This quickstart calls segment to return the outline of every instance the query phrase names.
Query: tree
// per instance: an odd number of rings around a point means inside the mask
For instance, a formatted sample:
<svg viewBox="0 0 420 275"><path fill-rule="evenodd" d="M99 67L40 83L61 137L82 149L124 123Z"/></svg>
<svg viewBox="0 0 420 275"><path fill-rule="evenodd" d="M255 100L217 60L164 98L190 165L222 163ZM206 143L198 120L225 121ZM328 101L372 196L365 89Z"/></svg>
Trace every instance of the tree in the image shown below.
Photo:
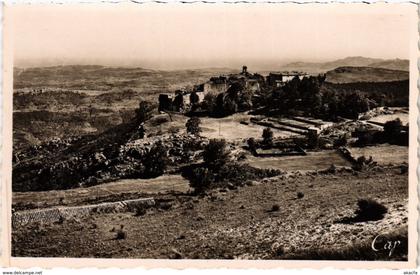
<svg viewBox="0 0 420 275"><path fill-rule="evenodd" d="M359 92L356 92L345 96L342 100L342 109L343 115L349 118L356 119L358 118L359 114L368 111L370 107L369 104L369 100Z"/></svg>
<svg viewBox="0 0 420 275"><path fill-rule="evenodd" d="M402 123L400 119L398 118L394 119L396 120L387 121L384 125L384 136L387 141L392 141L397 139L401 132L402 128Z"/></svg>
<svg viewBox="0 0 420 275"><path fill-rule="evenodd" d="M219 168L224 165L227 161L228 160L229 152L226 147L226 141L223 139L217 140L219 139L211 139L207 145L205 146L203 154L203 158L206 165L211 168Z"/></svg>
<svg viewBox="0 0 420 275"><path fill-rule="evenodd" d="M195 91L193 91L192 93L191 91L190 98L190 104L194 107L199 101L199 97Z"/></svg>
<svg viewBox="0 0 420 275"><path fill-rule="evenodd" d="M334 142L334 147L337 148L344 146L346 146L348 142L347 136L344 134L337 138Z"/></svg>
<svg viewBox="0 0 420 275"><path fill-rule="evenodd" d="M271 146L273 145L273 133L271 129L267 127L267 128L264 129L262 135L263 139L263 143L266 145Z"/></svg>
<svg viewBox="0 0 420 275"><path fill-rule="evenodd" d="M167 151L166 149L161 142L159 142L154 145L146 155L144 159L145 172L145 176L149 178L157 177L163 174L166 168L167 162Z"/></svg>
<svg viewBox="0 0 420 275"><path fill-rule="evenodd" d="M388 134L394 135L395 134L399 134L401 131L402 127L402 123L400 119L398 118L394 119L396 120L387 121L384 125L384 132Z"/></svg>
<svg viewBox="0 0 420 275"><path fill-rule="evenodd" d="M235 100L232 99L228 97L226 97L223 103L223 115L230 115L236 113L238 110L238 106Z"/></svg>
<svg viewBox="0 0 420 275"><path fill-rule="evenodd" d="M339 100L335 92L324 92L322 96L322 103L324 108L323 111L324 114L326 119L336 121L339 111Z"/></svg>
<svg viewBox="0 0 420 275"><path fill-rule="evenodd" d="M257 145L257 144L254 138L252 138L252 137L248 139L247 142L248 147L251 152L254 153L256 151Z"/></svg>
<svg viewBox="0 0 420 275"><path fill-rule="evenodd" d="M199 167L194 169L193 169L189 180L190 182L190 186L195 189L194 190L195 193L201 193L207 189L213 181L213 177L212 172L207 168Z"/></svg>
<svg viewBox="0 0 420 275"><path fill-rule="evenodd" d="M201 121L200 119L196 117L193 117L189 119L188 120L186 123L187 133L193 134L194 135L198 135L201 131L200 125Z"/></svg>
<svg viewBox="0 0 420 275"><path fill-rule="evenodd" d="M248 110L252 108L252 97L253 93L251 91L245 90L239 94L238 103L238 109L242 111Z"/></svg>
<svg viewBox="0 0 420 275"><path fill-rule="evenodd" d="M159 101L159 105L158 110L160 111L164 111L171 110L172 106L172 101L167 94L160 94L158 99Z"/></svg>
<svg viewBox="0 0 420 275"><path fill-rule="evenodd" d="M146 121L152 117L152 113L154 108L152 104L153 103L151 103L147 101L142 101L139 103L139 107L140 108L136 109L136 117L139 123L142 123Z"/></svg>
<svg viewBox="0 0 420 275"><path fill-rule="evenodd" d="M307 134L307 136L308 146L313 149L317 148L319 144L319 136L317 130L309 130Z"/></svg>
<svg viewBox="0 0 420 275"><path fill-rule="evenodd" d="M179 112L183 109L184 105L184 101L182 92L181 91L177 91L176 95L173 101L173 106L175 110L175 111Z"/></svg>
<svg viewBox="0 0 420 275"><path fill-rule="evenodd" d="M224 116L224 93L219 93L221 94L218 94L215 101L215 105L214 109L213 114L217 116Z"/></svg>
<svg viewBox="0 0 420 275"><path fill-rule="evenodd" d="M207 93L204 97L203 102L203 106L207 111L208 113L212 114L215 112L216 108L216 97L215 95L211 93Z"/></svg>
<svg viewBox="0 0 420 275"><path fill-rule="evenodd" d="M234 100L237 99L238 96L240 92L244 90L244 87L242 83L238 82L235 82L230 85L231 86L227 89L226 93L230 98Z"/></svg>

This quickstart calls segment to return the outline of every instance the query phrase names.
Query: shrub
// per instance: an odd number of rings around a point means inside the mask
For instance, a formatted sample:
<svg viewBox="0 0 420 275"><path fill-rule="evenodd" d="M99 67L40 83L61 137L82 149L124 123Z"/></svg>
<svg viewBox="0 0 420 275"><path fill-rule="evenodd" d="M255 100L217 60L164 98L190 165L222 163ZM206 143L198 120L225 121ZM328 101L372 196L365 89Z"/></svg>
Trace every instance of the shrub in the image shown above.
<svg viewBox="0 0 420 275"><path fill-rule="evenodd" d="M405 174L408 173L408 165L407 164L403 164L400 166L400 170L401 174Z"/></svg>
<svg viewBox="0 0 420 275"><path fill-rule="evenodd" d="M247 159L246 154L244 152L240 152L237 156L237 161L243 161Z"/></svg>
<svg viewBox="0 0 420 275"><path fill-rule="evenodd" d="M388 141L393 140L397 138L401 132L402 128L402 123L400 119L398 118L396 119L391 121L387 121L384 125L384 138Z"/></svg>
<svg viewBox="0 0 420 275"><path fill-rule="evenodd" d="M193 169L191 174L189 178L190 184L190 186L195 189L193 190L197 193L201 193L209 187L210 185L214 180L213 176L211 172L208 168L199 167L194 169Z"/></svg>
<svg viewBox="0 0 420 275"><path fill-rule="evenodd" d="M226 145L226 141L223 139L219 140L215 139L211 139L209 143L205 146L203 154L203 158L206 165L210 168L214 168L223 166L227 161L230 152L227 150Z"/></svg>
<svg viewBox="0 0 420 275"><path fill-rule="evenodd" d="M272 205L271 211L274 212L281 210L280 209L279 205L277 204L273 204L275 205Z"/></svg>
<svg viewBox="0 0 420 275"><path fill-rule="evenodd" d="M257 143L254 138L249 138L247 141L248 148L253 154L256 151L257 147Z"/></svg>
<svg viewBox="0 0 420 275"><path fill-rule="evenodd" d="M226 187L234 189L238 186L242 186L246 184L252 185L251 180L261 179L263 178L276 176L282 173L279 170L254 168L246 164L228 163L220 167L216 167L213 169L203 166L203 164L193 164L188 167L184 167L182 170L182 176L190 181L190 185L196 193L200 193L210 188L221 187Z"/></svg>
<svg viewBox="0 0 420 275"><path fill-rule="evenodd" d="M281 174L280 170L268 169L263 169L255 168L247 164L243 164L229 163L217 170L215 181L218 182L225 182L229 181L231 183L238 185L243 185L249 180L261 179L263 178L276 176Z"/></svg>
<svg viewBox="0 0 420 275"><path fill-rule="evenodd" d="M146 214L146 209L143 207L136 207L135 210L135 216L142 216Z"/></svg>
<svg viewBox="0 0 420 275"><path fill-rule="evenodd" d="M274 145L273 144L273 133L271 129L267 127L267 128L264 129L262 135L264 144L270 146Z"/></svg>
<svg viewBox="0 0 420 275"><path fill-rule="evenodd" d="M190 102L194 107L199 101L199 97L195 91L193 91L190 95Z"/></svg>
<svg viewBox="0 0 420 275"><path fill-rule="evenodd" d="M186 151L194 151L201 150L203 149L203 145L200 139L186 139L183 144L183 150Z"/></svg>
<svg viewBox="0 0 420 275"><path fill-rule="evenodd" d="M382 219L387 212L389 210L385 206L371 199L359 199L357 203L358 207L358 208L355 212L356 216L357 215L356 219L359 221L373 221Z"/></svg>
<svg viewBox="0 0 420 275"><path fill-rule="evenodd" d="M121 240L126 238L127 234L126 233L123 229L123 227L125 226L121 225L120 229L117 231L115 239L117 240Z"/></svg>
<svg viewBox="0 0 420 275"><path fill-rule="evenodd" d="M213 114L216 110L216 97L215 95L211 93L207 93L204 97L202 105L204 109L205 109L209 112L207 113Z"/></svg>
<svg viewBox="0 0 420 275"><path fill-rule="evenodd" d="M151 102L146 101L142 101L139 103L139 107L140 108L136 109L136 117L138 121L139 122L141 123L146 121L152 117L152 114L154 107Z"/></svg>
<svg viewBox="0 0 420 275"><path fill-rule="evenodd" d="M300 199L304 197L304 193L300 192L297 193L297 198Z"/></svg>
<svg viewBox="0 0 420 275"><path fill-rule="evenodd" d="M335 174L337 170L337 168L334 164L330 164L332 165L325 171L328 173Z"/></svg>
<svg viewBox="0 0 420 275"><path fill-rule="evenodd" d="M315 131L309 131L307 135L307 140L309 148L310 148L314 149L319 147L319 141L320 141L318 133Z"/></svg>
<svg viewBox="0 0 420 275"><path fill-rule="evenodd" d="M375 140L375 133L377 132L371 131L359 131L357 134L358 138L356 142L356 145L360 147L364 147L368 145L374 144Z"/></svg>
<svg viewBox="0 0 420 275"><path fill-rule="evenodd" d="M277 242L276 242L272 244L271 248L271 252L274 257L278 257L284 255L285 251L284 247L280 244Z"/></svg>
<svg viewBox="0 0 420 275"><path fill-rule="evenodd" d="M367 159L365 156L362 156L358 157L355 163L352 168L357 171L361 171L368 170L368 169L373 167L376 164L373 160L371 156Z"/></svg>
<svg viewBox="0 0 420 275"><path fill-rule="evenodd" d="M146 155L144 159L144 165L145 169L144 174L145 172L145 177L155 177L159 176L163 174L166 168L167 162L166 148L159 142L154 145Z"/></svg>
<svg viewBox="0 0 420 275"><path fill-rule="evenodd" d="M188 120L186 123L187 133L193 134L194 135L198 135L201 131L200 125L201 121L200 119L196 117L193 117L189 119Z"/></svg>
<svg viewBox="0 0 420 275"><path fill-rule="evenodd" d="M180 112L184 107L184 101L182 91L176 91L176 95L173 101L173 106L175 111Z"/></svg>
<svg viewBox="0 0 420 275"><path fill-rule="evenodd" d="M336 148L346 146L348 142L346 135L341 135L338 139L334 140L334 147Z"/></svg>

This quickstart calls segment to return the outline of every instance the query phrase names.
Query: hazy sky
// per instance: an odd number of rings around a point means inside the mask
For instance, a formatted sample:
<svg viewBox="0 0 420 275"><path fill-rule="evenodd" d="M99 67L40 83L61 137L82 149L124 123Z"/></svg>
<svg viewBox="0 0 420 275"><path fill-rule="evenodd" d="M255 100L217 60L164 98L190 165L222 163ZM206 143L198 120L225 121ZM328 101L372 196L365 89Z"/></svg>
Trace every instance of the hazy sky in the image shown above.
<svg viewBox="0 0 420 275"><path fill-rule="evenodd" d="M291 5L287 6L277 4L265 5L228 4L224 5L204 4L165 5L161 4L147 5L109 5L100 7L92 5L78 6L61 5L47 6L15 6L6 10L5 18L10 20L13 32L15 66L36 66L62 64L93 64L125 66L126 65L165 69L234 66L244 64L253 65L259 68L272 67L284 62L301 60L306 61L329 60L351 56L361 56L385 58L409 58L409 27L416 12L416 5L374 5L360 4L356 5L340 4L332 6L324 5Z"/></svg>

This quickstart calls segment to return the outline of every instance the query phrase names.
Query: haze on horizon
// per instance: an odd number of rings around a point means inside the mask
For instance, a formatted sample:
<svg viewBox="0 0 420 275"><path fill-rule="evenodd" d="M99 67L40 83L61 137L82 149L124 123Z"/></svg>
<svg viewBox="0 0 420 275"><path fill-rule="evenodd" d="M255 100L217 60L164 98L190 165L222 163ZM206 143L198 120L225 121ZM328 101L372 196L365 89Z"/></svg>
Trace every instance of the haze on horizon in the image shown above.
<svg viewBox="0 0 420 275"><path fill-rule="evenodd" d="M359 56L389 59L409 59L410 23L412 24L412 8L404 5L350 5L343 8L337 5L325 5L321 6L305 5L265 5L247 4L223 5L213 4L158 5L114 5L110 4L99 7L91 5L29 5L18 5L6 8L6 17L10 16L11 29L13 33L14 65L18 67L27 67L77 64L83 65L135 66L153 69L190 69L216 67L236 68L244 64L257 70L272 69L289 62L300 61L329 61L350 56Z"/></svg>

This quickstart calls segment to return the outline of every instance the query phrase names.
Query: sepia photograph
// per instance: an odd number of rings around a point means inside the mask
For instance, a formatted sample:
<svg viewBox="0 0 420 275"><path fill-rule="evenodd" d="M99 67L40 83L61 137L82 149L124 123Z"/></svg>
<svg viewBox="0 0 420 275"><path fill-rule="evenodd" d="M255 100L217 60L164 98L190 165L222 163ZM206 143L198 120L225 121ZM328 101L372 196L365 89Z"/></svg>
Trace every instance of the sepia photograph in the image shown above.
<svg viewBox="0 0 420 275"><path fill-rule="evenodd" d="M5 8L5 25L9 39L11 88L8 92L12 102L10 194L10 252L12 258L51 258L201 260L268 260L348 261L414 264L415 258L417 212L416 143L417 95L417 6L413 4L283 4L156 4L57 5L12 5Z"/></svg>

